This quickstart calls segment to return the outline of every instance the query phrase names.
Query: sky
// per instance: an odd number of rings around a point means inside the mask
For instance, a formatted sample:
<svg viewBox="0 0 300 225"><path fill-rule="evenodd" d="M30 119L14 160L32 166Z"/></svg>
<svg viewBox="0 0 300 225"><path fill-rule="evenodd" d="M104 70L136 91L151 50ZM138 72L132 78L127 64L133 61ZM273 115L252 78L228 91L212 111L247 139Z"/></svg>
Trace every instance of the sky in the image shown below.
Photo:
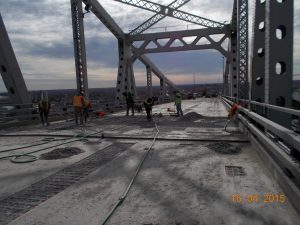
<svg viewBox="0 0 300 225"><path fill-rule="evenodd" d="M76 88L76 81L70 4L70 0L0 0L0 12L3 19L27 86L29 90L66 89ZM87 13L84 18L89 88L115 87L116 81L118 62L117 40L110 32L92 13ZM196 83L209 83L222 82L222 55L215 50L192 51L171 53L156 53L147 55L170 80L177 84L193 84L193 74L195 74ZM154 13L140 9L110 0L98 0L102 6L106 9L126 34L154 14ZM221 22L229 22L231 18L233 0L192 0L181 8L181 10L197 15ZM176 30L197 29L202 27L171 18L165 18L147 31L148 33ZM295 1L294 60L294 74L300 74L300 1ZM134 70L137 86L146 86L146 71L144 65L137 61L134 65ZM151 0L166 5L174 0ZM0 92L6 92L6 89L0 76ZM254 0L249 4L250 12L250 21L252 17ZM158 86L158 79L153 75L153 84ZM300 79L300 75L294 78Z"/></svg>

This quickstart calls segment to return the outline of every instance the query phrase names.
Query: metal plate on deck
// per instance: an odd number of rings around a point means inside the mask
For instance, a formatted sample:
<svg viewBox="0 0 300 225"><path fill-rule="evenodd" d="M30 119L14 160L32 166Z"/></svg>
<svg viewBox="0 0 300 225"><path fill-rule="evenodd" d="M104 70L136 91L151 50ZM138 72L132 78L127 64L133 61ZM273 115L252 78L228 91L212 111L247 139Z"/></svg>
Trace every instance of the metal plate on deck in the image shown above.
<svg viewBox="0 0 300 225"><path fill-rule="evenodd" d="M225 166L225 170L226 174L227 175L231 177L238 176L246 176L246 173L244 168L240 166Z"/></svg>

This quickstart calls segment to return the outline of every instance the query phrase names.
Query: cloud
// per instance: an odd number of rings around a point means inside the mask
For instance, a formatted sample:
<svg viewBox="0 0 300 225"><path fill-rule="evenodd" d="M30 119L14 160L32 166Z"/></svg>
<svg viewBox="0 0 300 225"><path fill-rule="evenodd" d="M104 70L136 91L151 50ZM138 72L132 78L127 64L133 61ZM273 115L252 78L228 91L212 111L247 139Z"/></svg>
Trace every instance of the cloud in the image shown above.
<svg viewBox="0 0 300 225"><path fill-rule="evenodd" d="M37 1L19 0L0 1L0 10L25 80L29 89L75 88L75 69L70 4L70 0L41 0ZM118 51L117 40L110 32L92 13L87 13L84 19L89 83L89 87L115 87L118 61ZM191 78L193 73L203 82L219 81L222 70L222 56L218 52L210 50L198 51L154 54L148 54L149 58L173 81L178 84L192 82ZM103 6L124 31L128 32L153 15L154 13L109 0L100 0ZM218 21L230 21L232 12L232 0L192 0L180 8L184 11ZM199 26L172 18L165 18L146 32L158 32L166 30L179 30L200 28ZM294 73L300 74L300 2L295 3L294 65ZM144 66L138 62L134 64L136 80L138 85L146 85L145 76L146 72ZM167 5L173 0L152 0ZM6 90L0 78L0 91ZM158 84L158 80L154 77L153 81ZM248 7L253 8L253 4ZM252 10L250 16L254 14Z"/></svg>

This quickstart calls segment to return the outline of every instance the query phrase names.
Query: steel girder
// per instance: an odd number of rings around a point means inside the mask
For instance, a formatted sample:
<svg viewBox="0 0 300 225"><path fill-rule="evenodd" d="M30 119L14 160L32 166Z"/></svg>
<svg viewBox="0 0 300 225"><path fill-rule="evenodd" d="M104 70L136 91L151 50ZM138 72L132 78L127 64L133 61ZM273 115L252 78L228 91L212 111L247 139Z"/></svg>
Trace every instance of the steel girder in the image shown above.
<svg viewBox="0 0 300 225"><path fill-rule="evenodd" d="M74 49L75 61L76 78L77 82L77 91L80 92L84 92L85 97L88 97L88 83L87 74L86 53L85 48L84 27L83 20L82 1L80 0L72 0L70 1L71 5L72 24L73 30Z"/></svg>
<svg viewBox="0 0 300 225"><path fill-rule="evenodd" d="M230 61L228 57L227 56L225 63L225 68L223 76L223 92L222 94L226 96L229 96L229 75ZM230 42L228 42L228 48L227 48L228 50L228 54L230 54Z"/></svg>
<svg viewBox="0 0 300 225"><path fill-rule="evenodd" d="M131 46L127 45L126 41L120 40L118 42L119 58L119 62L117 79L115 101L116 106L121 106L122 104L123 92L129 92L133 94L133 96L136 96L136 89L132 64L128 63L129 60L131 56Z"/></svg>
<svg viewBox="0 0 300 225"><path fill-rule="evenodd" d="M15 55L12 46L2 18L0 13L0 53L1 51L0 58L0 71L9 96L13 104L17 104L20 108L24 104L31 104L31 97L28 91L23 77Z"/></svg>
<svg viewBox="0 0 300 225"><path fill-rule="evenodd" d="M147 93L148 97L152 97L153 93L152 88L152 72L150 66L146 66L146 70L147 86Z"/></svg>
<svg viewBox="0 0 300 225"><path fill-rule="evenodd" d="M160 79L160 103L164 103L165 102L166 92L166 86L165 81L164 79Z"/></svg>
<svg viewBox="0 0 300 225"><path fill-rule="evenodd" d="M133 43L134 55L134 59L139 56L144 54L151 53L165 52L184 51L194 50L211 49L216 49L227 58L228 56L227 52L222 46L222 44L229 36L230 31L228 26L220 28L207 28L194 30L190 30L167 32L156 33L133 35L128 38ZM224 35L218 40L214 40L213 35ZM135 43L141 43L138 47ZM151 48L148 46L152 44Z"/></svg>
<svg viewBox="0 0 300 225"><path fill-rule="evenodd" d="M160 14L171 17L188 22L189 22L200 25L206 27L213 27L211 28L222 27L226 25L226 24L208 19L206 18L195 15L182 11L166 6L146 0L113 0L115 1L136 7Z"/></svg>
<svg viewBox="0 0 300 225"><path fill-rule="evenodd" d="M255 13L253 25L253 50L252 54L251 75L251 100L257 101L262 103L265 102L265 91L264 87L265 79L265 30L265 12L266 4L261 4L261 0L256 0L255 7ZM263 107L255 105L250 109L261 115L265 115Z"/></svg>
<svg viewBox="0 0 300 225"><path fill-rule="evenodd" d="M238 82L239 94L239 98L244 99L249 99L249 92L248 71L248 49L249 51L248 42L248 0L239 0L238 3L238 9L237 7L238 13L238 55L239 53L238 62L238 74L239 78Z"/></svg>
<svg viewBox="0 0 300 225"><path fill-rule="evenodd" d="M285 107L291 107L292 102L293 74L293 38L294 2L293 0L287 1L265 1L266 7L266 19L265 26L266 24L265 39L266 43L265 48L265 81L264 85L265 89L265 103ZM291 116L286 114L281 113L274 110L269 110L268 116L271 120L289 128L291 127ZM277 16L279 15L285 15L283 16Z"/></svg>
<svg viewBox="0 0 300 225"><path fill-rule="evenodd" d="M108 13L97 0L81 0L87 5L88 5L92 6L91 10L100 21L109 29L116 38L120 40L124 40L125 39L125 35L122 30L118 25Z"/></svg>
<svg viewBox="0 0 300 225"><path fill-rule="evenodd" d="M151 62L147 56L143 55L139 57L139 59L145 66L149 66L154 74L160 79L161 79L165 80L165 84L166 84L175 90L179 90L178 91L180 90L175 86L173 82L171 81L166 77L165 76L158 68L156 65Z"/></svg>
<svg viewBox="0 0 300 225"><path fill-rule="evenodd" d="M166 17L165 15L159 14L155 14L155 15L151 17L144 22L140 25L131 31L130 31L129 35L134 35L143 33L145 31L158 22ZM175 0L167 6L173 9L177 9L184 5L185 4L191 0Z"/></svg>
<svg viewBox="0 0 300 225"><path fill-rule="evenodd" d="M229 95L233 97L238 97L238 81L237 64L238 52L237 47L238 49L237 42L237 0L234 0L233 4L233 8L231 24L230 40L229 45L229 49L230 55L229 59L230 63L229 70Z"/></svg>
<svg viewBox="0 0 300 225"><path fill-rule="evenodd" d="M133 70L132 64L130 60L128 59L131 54L130 49L132 50L129 42L127 36L113 19L107 12L100 4L97 0L81 0L87 5L93 6L91 10L96 16L112 33L118 40L119 54L119 64L118 71L116 88L115 105L120 106L122 102L122 95L123 91L131 91L136 97L136 88ZM159 79L163 79L169 86L177 90L174 84L169 80L164 75L146 56L140 56L139 59L145 66L150 66L152 71Z"/></svg>
<svg viewBox="0 0 300 225"><path fill-rule="evenodd" d="M235 97L239 99L248 99L249 94L248 73L248 0L235 0L234 2L233 9L231 25L230 50L230 63L229 90L230 88L229 95Z"/></svg>
<svg viewBox="0 0 300 225"><path fill-rule="evenodd" d="M144 22L140 25L131 31L130 31L129 35L134 35L143 33L143 32L151 27L155 24L157 23L166 17L165 15L159 14L155 14L155 15L151 17ZM174 1L167 6L171 8L173 9L177 9L189 2L191 0L176 0Z"/></svg>

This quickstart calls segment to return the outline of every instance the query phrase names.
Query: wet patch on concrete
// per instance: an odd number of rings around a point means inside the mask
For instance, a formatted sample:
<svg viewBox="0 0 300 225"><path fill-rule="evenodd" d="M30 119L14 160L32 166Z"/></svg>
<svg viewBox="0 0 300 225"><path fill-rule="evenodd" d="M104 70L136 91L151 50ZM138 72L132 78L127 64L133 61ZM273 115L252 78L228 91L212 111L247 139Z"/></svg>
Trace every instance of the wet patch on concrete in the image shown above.
<svg viewBox="0 0 300 225"><path fill-rule="evenodd" d="M212 143L206 146L207 147L210 149L211 149L218 153L223 154L237 154L241 152L241 147L235 146L230 144L230 143L221 141L223 142L218 142Z"/></svg>
<svg viewBox="0 0 300 225"><path fill-rule="evenodd" d="M84 151L79 148L75 147L67 147L63 148L58 148L51 151L47 153L45 153L41 155L41 159L48 160L54 160L59 159L66 158L70 157L74 155L77 155L84 152Z"/></svg>

